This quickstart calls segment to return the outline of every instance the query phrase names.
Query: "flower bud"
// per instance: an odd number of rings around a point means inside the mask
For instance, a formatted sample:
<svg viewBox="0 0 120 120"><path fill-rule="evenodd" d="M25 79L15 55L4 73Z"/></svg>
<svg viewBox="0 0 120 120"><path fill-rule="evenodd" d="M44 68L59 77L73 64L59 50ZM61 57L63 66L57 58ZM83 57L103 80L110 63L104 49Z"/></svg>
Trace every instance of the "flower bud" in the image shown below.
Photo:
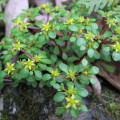
<svg viewBox="0 0 120 120"><path fill-rule="evenodd" d="M87 71L85 71L82 73L86 76L87 75Z"/></svg>
<svg viewBox="0 0 120 120"><path fill-rule="evenodd" d="M108 18L109 16L110 18L110 15L108 11L105 16Z"/></svg>

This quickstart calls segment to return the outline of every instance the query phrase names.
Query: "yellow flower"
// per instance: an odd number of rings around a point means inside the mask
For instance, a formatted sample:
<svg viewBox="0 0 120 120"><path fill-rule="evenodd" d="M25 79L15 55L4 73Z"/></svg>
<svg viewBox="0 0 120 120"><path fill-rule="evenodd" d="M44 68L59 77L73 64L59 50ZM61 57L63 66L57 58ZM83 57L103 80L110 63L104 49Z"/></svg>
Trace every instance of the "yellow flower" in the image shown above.
<svg viewBox="0 0 120 120"><path fill-rule="evenodd" d="M91 33L91 31L87 34L86 35L86 39L91 39L92 43L93 41L93 37L94 39L95 35Z"/></svg>
<svg viewBox="0 0 120 120"><path fill-rule="evenodd" d="M40 61L41 61L42 56L34 55L33 60L37 62Z"/></svg>
<svg viewBox="0 0 120 120"><path fill-rule="evenodd" d="M84 16L82 16L78 18L81 23L84 22L85 18L84 20Z"/></svg>
<svg viewBox="0 0 120 120"><path fill-rule="evenodd" d="M76 21L72 18L65 21L68 22L64 24L73 24L74 21Z"/></svg>
<svg viewBox="0 0 120 120"><path fill-rule="evenodd" d="M76 103L79 103L80 101L81 100L77 100L76 101L75 96L73 93L72 95L69 99L69 97L64 98L66 99L68 103L66 107L67 108L69 108L71 105L75 110L76 108Z"/></svg>
<svg viewBox="0 0 120 120"><path fill-rule="evenodd" d="M23 31L24 28L21 26L19 28L20 31Z"/></svg>
<svg viewBox="0 0 120 120"><path fill-rule="evenodd" d="M16 69L14 67L15 63L11 64L7 62L7 66L4 71L8 71L8 74L12 71Z"/></svg>
<svg viewBox="0 0 120 120"><path fill-rule="evenodd" d="M46 13L50 13L51 9L50 8L46 8L45 11Z"/></svg>
<svg viewBox="0 0 120 120"><path fill-rule="evenodd" d="M109 28L111 25L115 25L115 21L117 20L115 20L111 18L112 19L108 19L107 22L109 24Z"/></svg>
<svg viewBox="0 0 120 120"><path fill-rule="evenodd" d="M42 30L45 30L47 33L49 29L50 29L51 25L49 25L49 22L45 24L43 24L43 26Z"/></svg>
<svg viewBox="0 0 120 120"><path fill-rule="evenodd" d="M60 7L56 5L55 8L56 11L59 10Z"/></svg>
<svg viewBox="0 0 120 120"><path fill-rule="evenodd" d="M75 79L75 72L74 71L69 71L67 74L69 75L67 76L73 80Z"/></svg>
<svg viewBox="0 0 120 120"><path fill-rule="evenodd" d="M31 67L35 65L33 60L32 62L29 58L28 61L24 62L25 66L26 65L24 69L29 68L31 71Z"/></svg>
<svg viewBox="0 0 120 120"><path fill-rule="evenodd" d="M108 17L106 18L110 17L110 13L108 12L106 12L105 17Z"/></svg>
<svg viewBox="0 0 120 120"><path fill-rule="evenodd" d="M114 30L119 34L120 34L120 27L118 27Z"/></svg>
<svg viewBox="0 0 120 120"><path fill-rule="evenodd" d="M81 28L79 28L78 33L82 33L83 32Z"/></svg>
<svg viewBox="0 0 120 120"><path fill-rule="evenodd" d="M22 22L21 19L22 18L17 18L19 19L15 20L15 24L18 25Z"/></svg>
<svg viewBox="0 0 120 120"><path fill-rule="evenodd" d="M115 48L115 50L117 53L120 49L120 45L117 41L115 45L111 45Z"/></svg>
<svg viewBox="0 0 120 120"><path fill-rule="evenodd" d="M113 41L118 41L120 39L118 37L113 35L111 38Z"/></svg>
<svg viewBox="0 0 120 120"><path fill-rule="evenodd" d="M20 51L21 47L25 46L23 45L21 45L20 42L20 40L17 44L13 44L15 50L16 49Z"/></svg>
<svg viewBox="0 0 120 120"><path fill-rule="evenodd" d="M21 27L26 29L27 27L30 23L27 23L25 20L21 25Z"/></svg>
<svg viewBox="0 0 120 120"><path fill-rule="evenodd" d="M45 3L41 4L42 5L38 8L44 9L49 7L51 5L48 3Z"/></svg>
<svg viewBox="0 0 120 120"><path fill-rule="evenodd" d="M54 72L53 70L50 71L54 78L55 77L60 75L61 74L57 71L59 70L57 68Z"/></svg>
<svg viewBox="0 0 120 120"><path fill-rule="evenodd" d="M73 85L72 88L68 88L68 90L66 91L70 96L70 94L74 94L76 92L73 88L75 87Z"/></svg>

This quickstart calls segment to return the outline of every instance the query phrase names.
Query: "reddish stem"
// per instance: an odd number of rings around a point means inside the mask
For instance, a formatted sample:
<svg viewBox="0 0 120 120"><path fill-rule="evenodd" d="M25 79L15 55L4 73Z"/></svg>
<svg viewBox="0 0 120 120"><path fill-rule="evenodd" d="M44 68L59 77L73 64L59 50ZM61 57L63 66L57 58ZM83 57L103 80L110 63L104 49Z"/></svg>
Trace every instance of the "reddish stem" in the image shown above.
<svg viewBox="0 0 120 120"><path fill-rule="evenodd" d="M97 50L99 53L101 49L103 44L113 44L114 42L109 41L105 41L110 37L107 37L103 40L102 41L99 46ZM79 64L83 58L87 56L87 54L86 52L83 56L76 61L75 60L75 65Z"/></svg>
<svg viewBox="0 0 120 120"><path fill-rule="evenodd" d="M63 52L61 46L56 43L55 39L52 39L52 40L58 48L61 55L62 57ZM69 63L65 60L62 61L66 64L67 64Z"/></svg>
<svg viewBox="0 0 120 120"><path fill-rule="evenodd" d="M38 27L27 26L28 29L40 30L42 29Z"/></svg>
<svg viewBox="0 0 120 120"><path fill-rule="evenodd" d="M103 25L102 30L100 34L101 35L103 35L107 28L106 23L106 19L104 17L102 23Z"/></svg>
<svg viewBox="0 0 120 120"><path fill-rule="evenodd" d="M58 47L60 53L62 56L63 52L61 46L56 43L55 39L52 39L57 47Z"/></svg>
<svg viewBox="0 0 120 120"><path fill-rule="evenodd" d="M8 75L4 77L4 79L8 79L12 77L9 75Z"/></svg>
<svg viewBox="0 0 120 120"><path fill-rule="evenodd" d="M47 17L46 24L49 20L50 14L48 12L47 14Z"/></svg>
<svg viewBox="0 0 120 120"><path fill-rule="evenodd" d="M32 58L34 57L29 53L26 51L22 49L20 51L24 52L26 54Z"/></svg>
<svg viewBox="0 0 120 120"><path fill-rule="evenodd" d="M68 76L59 75L58 77L66 78Z"/></svg>
<svg viewBox="0 0 120 120"><path fill-rule="evenodd" d="M70 34L70 38L74 32L73 30Z"/></svg>
<svg viewBox="0 0 120 120"><path fill-rule="evenodd" d="M87 56L87 51L85 54L76 61L75 60L75 65L79 64L84 57Z"/></svg>

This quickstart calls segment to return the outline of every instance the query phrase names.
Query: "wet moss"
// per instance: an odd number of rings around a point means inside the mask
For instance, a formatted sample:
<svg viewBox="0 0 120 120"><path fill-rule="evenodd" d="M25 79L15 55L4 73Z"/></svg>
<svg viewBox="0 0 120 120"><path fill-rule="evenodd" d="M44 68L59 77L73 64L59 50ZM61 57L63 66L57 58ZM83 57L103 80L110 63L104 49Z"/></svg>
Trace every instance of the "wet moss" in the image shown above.
<svg viewBox="0 0 120 120"><path fill-rule="evenodd" d="M38 88L35 89L25 86L16 94L14 91L4 93L5 110L2 112L2 116L0 120L47 120L52 119L52 118L55 114L55 110L58 105L57 104L53 102L53 97L55 93L55 91L51 88L46 88L42 89L42 90ZM96 108L103 112L105 116L109 116L113 118L114 119L119 120L120 118L120 103L114 100L112 100L106 97L103 97L103 99L106 103L105 106L107 107L102 106L100 101L98 101L98 99L96 95L92 93L87 99L89 99L90 100L86 103L90 103L87 105L89 110L90 108L91 110L96 109ZM112 98L115 98L120 100L119 92L110 89L103 86L102 93L103 94ZM10 105L11 107L14 102L18 107L20 109L18 109L16 114L10 114L11 110L12 111L10 108ZM99 111L96 111L94 114L94 118L98 120L100 120L100 115ZM62 116L57 116L57 119L62 119ZM11 101L12 99L12 103Z"/></svg>

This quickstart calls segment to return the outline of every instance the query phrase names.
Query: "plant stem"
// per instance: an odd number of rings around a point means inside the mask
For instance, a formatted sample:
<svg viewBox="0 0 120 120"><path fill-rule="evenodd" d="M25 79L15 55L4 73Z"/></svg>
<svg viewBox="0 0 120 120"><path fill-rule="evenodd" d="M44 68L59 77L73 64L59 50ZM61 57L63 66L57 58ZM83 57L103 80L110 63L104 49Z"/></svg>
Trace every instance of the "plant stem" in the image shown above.
<svg viewBox="0 0 120 120"><path fill-rule="evenodd" d="M114 42L109 41L105 41L110 37L107 37L103 40L102 41L99 46L97 50L99 53L101 49L103 44L113 44ZM75 65L79 64L83 58L87 56L87 53L85 53L85 54L76 61L75 60ZM96 61L97 61L97 60L96 59Z"/></svg>
<svg viewBox="0 0 120 120"><path fill-rule="evenodd" d="M27 26L28 29L40 30L42 29L38 27Z"/></svg>
<svg viewBox="0 0 120 120"><path fill-rule="evenodd" d="M26 51L22 49L20 51L24 52L26 54L32 58L34 57L29 53Z"/></svg>
<svg viewBox="0 0 120 120"><path fill-rule="evenodd" d="M106 23L106 18L103 17L102 23L103 25L102 30L100 34L101 35L103 35L106 30L108 27Z"/></svg>
<svg viewBox="0 0 120 120"><path fill-rule="evenodd" d="M61 56L62 56L63 52L61 46L56 43L55 39L52 39L52 40L58 48ZM65 60L62 61L67 64L69 63Z"/></svg>
<svg viewBox="0 0 120 120"><path fill-rule="evenodd" d="M87 56L87 51L85 54L76 61L75 60L75 65L78 65L85 56Z"/></svg>
<svg viewBox="0 0 120 120"><path fill-rule="evenodd" d="M61 46L56 43L55 39L52 39L55 44L58 48L61 55L63 54L63 52Z"/></svg>
<svg viewBox="0 0 120 120"><path fill-rule="evenodd" d="M47 17L46 24L49 20L50 14L48 12L47 14Z"/></svg>

